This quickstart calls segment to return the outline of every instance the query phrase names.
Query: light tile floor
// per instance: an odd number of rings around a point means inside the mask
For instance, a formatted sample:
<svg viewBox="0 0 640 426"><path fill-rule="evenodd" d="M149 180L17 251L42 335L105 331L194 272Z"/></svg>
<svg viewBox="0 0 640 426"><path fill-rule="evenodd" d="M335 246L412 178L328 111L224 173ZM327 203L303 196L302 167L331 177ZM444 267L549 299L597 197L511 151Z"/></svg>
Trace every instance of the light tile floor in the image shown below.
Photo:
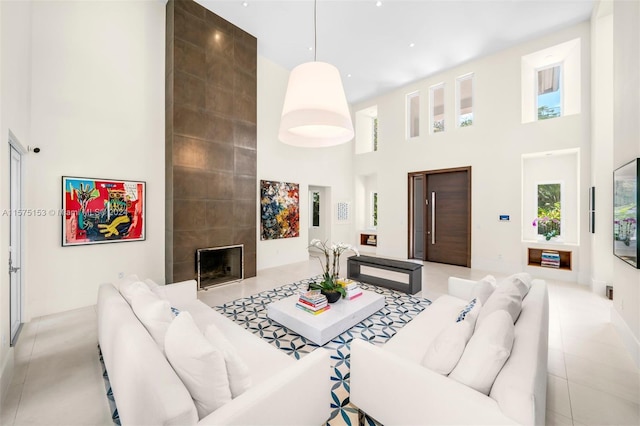
<svg viewBox="0 0 640 426"><path fill-rule="evenodd" d="M550 301L550 320L547 417L547 425L640 425L640 374L609 320L611 302L590 292L588 288L572 283L548 280ZM96 313L95 306L80 309L35 319L25 325L15 350L16 366L11 387L0 408L0 425L112 425L97 353ZM256 277L199 293L199 298L211 306L216 305L318 274L321 268L316 259L308 261L260 271ZM449 275L479 280L488 272L448 265L425 263L423 270L423 296L433 300L445 292Z"/></svg>

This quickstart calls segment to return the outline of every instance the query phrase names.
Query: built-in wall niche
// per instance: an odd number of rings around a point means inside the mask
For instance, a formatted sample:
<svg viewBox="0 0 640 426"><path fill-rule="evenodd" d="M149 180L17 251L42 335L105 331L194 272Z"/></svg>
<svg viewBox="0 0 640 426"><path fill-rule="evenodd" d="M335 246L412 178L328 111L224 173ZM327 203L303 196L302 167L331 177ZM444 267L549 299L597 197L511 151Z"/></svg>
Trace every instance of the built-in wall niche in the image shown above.
<svg viewBox="0 0 640 426"><path fill-rule="evenodd" d="M580 217L579 212L579 149L566 150L526 154L522 156L522 168L523 174L522 185L522 240L531 242L579 244Z"/></svg>
<svg viewBox="0 0 640 426"><path fill-rule="evenodd" d="M550 119L568 115L579 114L581 110L581 40L577 38L521 57L521 88L522 110L522 123L526 123Z"/></svg>
<svg viewBox="0 0 640 426"><path fill-rule="evenodd" d="M356 112L355 147L356 154L372 152L378 151L378 107L375 105Z"/></svg>

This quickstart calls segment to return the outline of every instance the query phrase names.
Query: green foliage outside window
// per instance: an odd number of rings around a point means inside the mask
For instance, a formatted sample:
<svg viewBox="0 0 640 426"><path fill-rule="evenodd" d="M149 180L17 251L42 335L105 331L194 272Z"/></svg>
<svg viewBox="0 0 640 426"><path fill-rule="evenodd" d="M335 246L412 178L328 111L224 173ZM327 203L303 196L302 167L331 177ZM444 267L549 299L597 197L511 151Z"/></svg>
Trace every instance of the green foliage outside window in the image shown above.
<svg viewBox="0 0 640 426"><path fill-rule="evenodd" d="M548 240L552 237L561 235L561 186L558 182L551 184L542 184L538 185L538 200L537 217L538 235L544 235Z"/></svg>
<svg viewBox="0 0 640 426"><path fill-rule="evenodd" d="M538 109L538 120L543 120L558 117L560 117L561 113L559 108L553 108L546 106L540 106Z"/></svg>
<svg viewBox="0 0 640 426"><path fill-rule="evenodd" d="M377 228L378 220L378 214L377 210L378 206L378 196L377 192L373 192L373 226Z"/></svg>

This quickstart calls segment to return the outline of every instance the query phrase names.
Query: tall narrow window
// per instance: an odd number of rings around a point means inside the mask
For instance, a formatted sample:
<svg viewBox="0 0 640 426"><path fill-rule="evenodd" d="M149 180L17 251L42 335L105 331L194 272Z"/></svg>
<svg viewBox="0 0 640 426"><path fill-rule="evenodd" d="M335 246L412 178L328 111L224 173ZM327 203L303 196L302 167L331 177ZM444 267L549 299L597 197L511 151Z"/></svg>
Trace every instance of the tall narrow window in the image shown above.
<svg viewBox="0 0 640 426"><path fill-rule="evenodd" d="M442 132L445 130L444 107L444 83L434 86L430 88L431 114L431 129L432 133Z"/></svg>
<svg viewBox="0 0 640 426"><path fill-rule="evenodd" d="M419 136L419 131L420 101L420 97L419 92L415 92L407 95L407 102L406 106L407 110L407 138L413 138Z"/></svg>
<svg viewBox="0 0 640 426"><path fill-rule="evenodd" d="M320 192L316 191L312 191L312 226L315 227L319 227L320 225Z"/></svg>
<svg viewBox="0 0 640 426"><path fill-rule="evenodd" d="M456 110L458 128L459 127L463 127L472 126L474 117L473 114L473 74L467 74L456 79L457 112Z"/></svg>
<svg viewBox="0 0 640 426"><path fill-rule="evenodd" d="M371 195L371 226L372 228L376 228L378 223L378 193L376 192L372 192Z"/></svg>
<svg viewBox="0 0 640 426"><path fill-rule="evenodd" d="M372 148L374 152L378 150L378 120L377 116L373 116L371 120L372 132Z"/></svg>
<svg viewBox="0 0 640 426"><path fill-rule="evenodd" d="M537 185L537 219L538 235L542 235L547 240L561 235L561 221L562 217L561 212L561 200L562 196L560 183L546 183Z"/></svg>
<svg viewBox="0 0 640 426"><path fill-rule="evenodd" d="M562 68L559 64L548 68L537 70L537 112L538 120L548 119L558 117L562 115L561 106L561 97L562 93L561 86L561 72Z"/></svg>
<svg viewBox="0 0 640 426"><path fill-rule="evenodd" d="M355 117L355 152L358 154L373 152L378 150L378 109L375 105L356 112Z"/></svg>

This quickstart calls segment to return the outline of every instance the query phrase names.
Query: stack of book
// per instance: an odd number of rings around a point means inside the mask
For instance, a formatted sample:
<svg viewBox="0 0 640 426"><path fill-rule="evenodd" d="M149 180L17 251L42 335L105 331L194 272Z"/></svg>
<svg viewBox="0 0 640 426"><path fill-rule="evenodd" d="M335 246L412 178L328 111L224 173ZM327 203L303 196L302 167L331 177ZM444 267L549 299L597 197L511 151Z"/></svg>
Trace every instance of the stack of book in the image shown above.
<svg viewBox="0 0 640 426"><path fill-rule="evenodd" d="M296 303L296 307L314 315L317 315L325 311L330 309L330 306L325 295L321 294L320 290L310 290L306 292L301 294L300 294L298 302Z"/></svg>
<svg viewBox="0 0 640 426"><path fill-rule="evenodd" d="M354 299L362 295L362 290L359 286L357 282L347 279L339 279L337 282L342 285L345 290L346 294L346 298L350 300Z"/></svg>
<svg viewBox="0 0 640 426"><path fill-rule="evenodd" d="M560 256L558 252L552 251L542 251L541 256L541 266L556 268L560 268Z"/></svg>

